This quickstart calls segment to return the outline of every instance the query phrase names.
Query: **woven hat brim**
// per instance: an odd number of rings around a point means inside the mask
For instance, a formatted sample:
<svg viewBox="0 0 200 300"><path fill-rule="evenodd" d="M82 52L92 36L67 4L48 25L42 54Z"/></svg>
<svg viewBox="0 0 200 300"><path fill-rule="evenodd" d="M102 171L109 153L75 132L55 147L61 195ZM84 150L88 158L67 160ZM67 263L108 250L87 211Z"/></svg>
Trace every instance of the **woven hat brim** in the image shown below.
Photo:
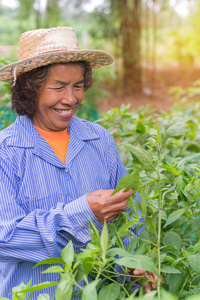
<svg viewBox="0 0 200 300"><path fill-rule="evenodd" d="M14 78L14 71L17 76L25 72L27 72L39 67L44 66L51 64L58 63L63 63L77 61L87 61L91 66L93 70L102 66L108 65L113 62L113 57L108 53L104 51L98 50L78 50L74 51L58 51L45 53L14 63L8 65L4 67L0 68L0 81L12 82Z"/></svg>

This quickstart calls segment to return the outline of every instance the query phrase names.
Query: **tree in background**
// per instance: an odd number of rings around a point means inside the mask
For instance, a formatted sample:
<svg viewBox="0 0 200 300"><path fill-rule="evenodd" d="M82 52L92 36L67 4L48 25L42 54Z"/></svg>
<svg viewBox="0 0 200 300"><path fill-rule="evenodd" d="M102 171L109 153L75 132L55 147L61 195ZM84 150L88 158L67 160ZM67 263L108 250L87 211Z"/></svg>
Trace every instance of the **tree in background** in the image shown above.
<svg viewBox="0 0 200 300"><path fill-rule="evenodd" d="M92 20L95 20L97 25L93 24L94 25L90 30L91 34L98 40L100 38L108 40L112 40L114 47L113 52L115 57L118 58L118 65L117 67L121 74L120 78L123 85L130 86L136 90L141 89L143 85L148 83L153 90L153 81L155 80L156 58L157 26L157 22L158 8L164 8L163 4L169 0L161 0L158 2L155 0L105 0L103 4L96 9L92 14ZM144 61L146 66L150 69L150 72L144 72ZM122 60L122 63L120 67L120 60Z"/></svg>
<svg viewBox="0 0 200 300"><path fill-rule="evenodd" d="M18 12L19 20L23 21L24 20L28 21L28 27L30 27L23 30L22 28L22 31L36 28L49 27L53 27L57 26L61 18L60 2L62 1L58 0L47 0L46 5L44 9L44 11L42 11L42 0L18 0L19 4ZM21 26L19 27L23 27L23 22L20 22Z"/></svg>
<svg viewBox="0 0 200 300"><path fill-rule="evenodd" d="M59 20L61 16L61 11L59 5L60 0L47 0L46 13L46 17L45 24L46 22L46 27L54 27L58 25Z"/></svg>
<svg viewBox="0 0 200 300"><path fill-rule="evenodd" d="M85 11L84 5L90 3L90 0L47 0L45 8L42 6L43 0L18 0L19 6L14 10L2 8L0 22L0 44L17 44L20 34L25 31L37 28L60 26L70 26L75 28L80 42L82 36L87 41L81 44L86 47L103 49L112 53L115 58L115 67L118 79L117 86L124 90L124 86L135 90L140 89L149 88L149 95L152 94L156 79L156 70L157 58L162 59L162 51L157 51L157 44L167 50L167 36L172 28L178 30L178 34L174 31L172 34L176 43L176 49L168 49L168 54L171 52L172 59L177 59L177 50L185 60L186 55L184 51L182 55L182 48L188 46L187 52L197 57L198 46L196 47L189 46L194 44L194 38L199 41L199 30L198 26L199 10L195 26L197 30L193 30L193 42L185 42L186 31L183 26L183 38L178 27L183 25L184 23L188 24L186 20L178 16L175 10L171 5L169 0L106 0L93 11L89 13ZM5 20L6 15L9 20L9 27ZM191 40L191 35L188 30L188 40ZM185 0L191 3L198 0ZM184 0L177 0L180 4Z"/></svg>
<svg viewBox="0 0 200 300"><path fill-rule="evenodd" d="M122 46L123 68L123 79L124 83L130 84L130 82L134 82L135 86L141 87L142 80L141 73L141 0L121 0L119 2L121 7L119 7L120 11L121 11L120 30L122 37ZM111 1L114 2L114 0Z"/></svg>
<svg viewBox="0 0 200 300"><path fill-rule="evenodd" d="M90 30L91 34L98 39L103 37L107 40L112 39L114 47L114 55L119 58L122 57L122 80L123 84L132 85L134 84L134 87L140 88L142 83L141 62L141 0L121 0L117 1L113 0L105 0L102 6L100 6L91 14L93 19L95 19L98 25L99 30L96 30L94 26Z"/></svg>

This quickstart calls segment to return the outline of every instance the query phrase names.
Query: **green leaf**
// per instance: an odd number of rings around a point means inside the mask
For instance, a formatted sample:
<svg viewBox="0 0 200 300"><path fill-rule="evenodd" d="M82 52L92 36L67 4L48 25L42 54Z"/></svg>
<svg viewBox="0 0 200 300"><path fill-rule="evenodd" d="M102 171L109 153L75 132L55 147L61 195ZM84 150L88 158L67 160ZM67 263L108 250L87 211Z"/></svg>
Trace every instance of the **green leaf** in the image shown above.
<svg viewBox="0 0 200 300"><path fill-rule="evenodd" d="M188 129L184 128L182 124L180 123L176 123L174 124L167 129L164 136L164 140L166 140L171 137L182 135L184 133L190 129Z"/></svg>
<svg viewBox="0 0 200 300"><path fill-rule="evenodd" d="M198 294L191 296L188 298L186 299L189 300L199 300L199 292Z"/></svg>
<svg viewBox="0 0 200 300"><path fill-rule="evenodd" d="M162 164L162 168L165 169L171 173L177 176L178 175L180 175L179 171L178 171L174 168L171 166L165 165L167 164Z"/></svg>
<svg viewBox="0 0 200 300"><path fill-rule="evenodd" d="M55 296L56 300L62 300L60 299L70 300L73 292L73 284L68 281L64 280L61 280L58 285L55 292Z"/></svg>
<svg viewBox="0 0 200 300"><path fill-rule="evenodd" d="M84 259L83 264L84 274L85 272L86 276L88 276L91 270L93 263L93 259L91 258L86 258L88 259Z"/></svg>
<svg viewBox="0 0 200 300"><path fill-rule="evenodd" d="M142 148L136 146L130 145L132 144L123 143L123 144L127 150L129 150L133 156L135 156L138 161L140 162L143 167L147 172L151 172L156 171L152 160L151 157L147 151Z"/></svg>
<svg viewBox="0 0 200 300"><path fill-rule="evenodd" d="M115 300L117 299L119 294L120 294L120 285L117 283L113 283L103 287L100 291L99 295L98 300Z"/></svg>
<svg viewBox="0 0 200 300"><path fill-rule="evenodd" d="M77 268L77 272L75 278L76 282L79 282L83 280L83 281L87 282L87 276L89 273L88 271L87 275L84 271L83 265L79 265ZM91 267L90 268L91 270Z"/></svg>
<svg viewBox="0 0 200 300"><path fill-rule="evenodd" d="M97 294L96 287L98 283L100 280L101 279L97 280L91 282L87 285L84 287L82 295L82 300L97 300Z"/></svg>
<svg viewBox="0 0 200 300"><path fill-rule="evenodd" d="M126 248L126 251L130 253L131 254L133 254L133 251L136 246L138 242L138 237L137 237L129 243Z"/></svg>
<svg viewBox="0 0 200 300"><path fill-rule="evenodd" d="M22 291L26 293L29 292L33 292L41 290L45 288L46 288L57 285L59 283L57 282L45 282L41 283L37 285L35 285L30 288L26 288L26 289Z"/></svg>
<svg viewBox="0 0 200 300"><path fill-rule="evenodd" d="M108 231L107 227L106 220L104 220L104 224L100 240L102 252L102 257L104 262L105 260L105 258L108 245Z"/></svg>
<svg viewBox="0 0 200 300"><path fill-rule="evenodd" d="M59 266L52 266L50 267L41 273L44 273L42 274L49 273L61 273L65 272L64 269Z"/></svg>
<svg viewBox="0 0 200 300"><path fill-rule="evenodd" d="M95 254L99 253L101 251L101 247L100 246L95 244L91 242L90 241L87 245L86 249L90 251L91 251L92 255L94 253Z"/></svg>
<svg viewBox="0 0 200 300"><path fill-rule="evenodd" d="M74 259L74 250L73 245L71 240L70 240L67 245L62 251L61 254L62 258L65 262L67 264L70 266L71 266Z"/></svg>
<svg viewBox="0 0 200 300"><path fill-rule="evenodd" d="M165 246L170 246L177 250L181 250L180 249L182 245L182 241L180 236L176 233L172 231L170 231L166 233L164 238L163 242Z"/></svg>
<svg viewBox="0 0 200 300"><path fill-rule="evenodd" d="M142 123L138 123L136 127L136 131L139 133L144 134L145 132L145 127Z"/></svg>
<svg viewBox="0 0 200 300"><path fill-rule="evenodd" d="M192 159L200 156L200 153L195 153L197 154L194 154L190 156L187 155L187 156L182 159L179 160L177 164L177 167L180 167L188 161L192 161Z"/></svg>
<svg viewBox="0 0 200 300"><path fill-rule="evenodd" d="M168 278L169 290L171 293L176 294L181 290L181 288L185 281L185 279L187 275L185 270L182 270L181 274L172 274L168 275Z"/></svg>
<svg viewBox="0 0 200 300"><path fill-rule="evenodd" d="M19 286L12 288L13 298L13 300L24 300L25 296L27 292L27 289L29 289L32 280L31 280L27 283L29 284L25 284L22 282Z"/></svg>
<svg viewBox="0 0 200 300"><path fill-rule="evenodd" d="M161 272L165 273L180 274L182 273L177 269L173 267L169 266L164 266L161 268Z"/></svg>
<svg viewBox="0 0 200 300"><path fill-rule="evenodd" d="M100 245L100 236L98 231L92 221L90 219L89 228L91 238L91 242L95 244Z"/></svg>
<svg viewBox="0 0 200 300"><path fill-rule="evenodd" d="M50 258L43 260L37 263L33 268L34 268L40 265L47 264L65 264L64 260L61 258Z"/></svg>
<svg viewBox="0 0 200 300"><path fill-rule="evenodd" d="M147 216L145 220L145 227L148 232L153 233L156 235L157 235L156 228L157 220L158 212L159 211L155 212L151 215L153 216Z"/></svg>
<svg viewBox="0 0 200 300"><path fill-rule="evenodd" d="M111 196L115 195L118 192L124 188L125 188L130 185L131 185L132 189L133 188L134 176L131 174L125 174L120 180L117 186L113 192Z"/></svg>
<svg viewBox="0 0 200 300"><path fill-rule="evenodd" d="M127 251L125 249L116 247L117 248L112 248L107 251L106 255L109 257L115 257L117 255L123 257L132 257L133 255L133 253L130 253Z"/></svg>
<svg viewBox="0 0 200 300"><path fill-rule="evenodd" d="M173 295L167 291L163 289L161 289L161 299L164 300L177 300L177 297Z"/></svg>
<svg viewBox="0 0 200 300"><path fill-rule="evenodd" d="M162 195L162 199L163 201L166 195L167 194L174 191L176 187L176 182L174 185L165 191Z"/></svg>
<svg viewBox="0 0 200 300"><path fill-rule="evenodd" d="M198 192L189 200L192 200L200 196L200 192Z"/></svg>
<svg viewBox="0 0 200 300"><path fill-rule="evenodd" d="M29 300L33 297L34 293L32 293L32 295L31 293L27 299L28 300Z"/></svg>
<svg viewBox="0 0 200 300"><path fill-rule="evenodd" d="M146 197L147 199L145 191L143 189L139 191L141 192L140 193L141 201L138 203L141 211L142 215L146 216L147 214L147 208Z"/></svg>
<svg viewBox="0 0 200 300"><path fill-rule="evenodd" d="M194 232L200 229L200 219L195 220L191 225L190 230L192 232Z"/></svg>
<svg viewBox="0 0 200 300"><path fill-rule="evenodd" d="M200 274L200 255L198 252L197 254L188 256L187 259L189 263L193 270L199 274Z"/></svg>
<svg viewBox="0 0 200 300"><path fill-rule="evenodd" d="M130 297L126 298L126 300L140 300L138 299L145 300L152 300L156 299L155 297L157 293L157 291L152 291L146 294L141 298L139 296L139 299L136 295L136 297L133 296L132 298L132 294ZM165 298L165 300L167 299L168 300L170 299ZM164 300L163 298L160 299Z"/></svg>
<svg viewBox="0 0 200 300"><path fill-rule="evenodd" d="M134 219L130 220L132 221L127 222L122 226L119 228L118 233L119 234L129 231L127 230L132 227L136 223Z"/></svg>
<svg viewBox="0 0 200 300"><path fill-rule="evenodd" d="M177 220L185 211L185 209L180 209L178 210L177 210L170 214L168 218L166 223L165 224L163 228L167 226Z"/></svg>
<svg viewBox="0 0 200 300"><path fill-rule="evenodd" d="M120 297L118 299L122 300L120 299L125 300L123 299L130 300L134 300L139 299L135 297L138 292L137 288L136 290L133 291L135 292L131 292L131 294L127 299L124 294L124 297ZM120 296L121 296L122 292L120 292Z"/></svg>
<svg viewBox="0 0 200 300"><path fill-rule="evenodd" d="M146 253L147 248L149 247L149 243L144 241L143 241L141 242L140 242L139 246L136 247L135 251L135 255L144 255L142 254Z"/></svg>
<svg viewBox="0 0 200 300"><path fill-rule="evenodd" d="M158 273L157 269L154 264L154 263L150 257L143 255L134 255L131 257L125 257L118 259L115 260L115 263L120 265L123 266L136 269L142 269L148 271L153 272L153 273L158 275Z"/></svg>
<svg viewBox="0 0 200 300"><path fill-rule="evenodd" d="M40 294L37 298L37 300L49 300L49 295L47 294Z"/></svg>

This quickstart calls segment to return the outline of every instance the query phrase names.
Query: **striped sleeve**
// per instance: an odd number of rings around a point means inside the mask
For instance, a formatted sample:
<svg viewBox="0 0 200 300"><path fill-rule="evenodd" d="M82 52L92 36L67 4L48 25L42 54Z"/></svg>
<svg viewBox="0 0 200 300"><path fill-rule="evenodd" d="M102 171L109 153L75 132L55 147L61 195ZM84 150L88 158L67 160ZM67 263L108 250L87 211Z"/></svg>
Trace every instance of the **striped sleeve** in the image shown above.
<svg viewBox="0 0 200 300"><path fill-rule="evenodd" d="M74 244L82 246L90 240L90 236L88 226L88 220L91 219L100 231L102 226L94 216L90 209L85 195L68 204L60 203L58 202L55 208L52 208L48 211L41 209L36 209L27 215L17 203L17 196L18 190L17 179L11 166L8 161L6 162L1 160L0 165L0 193L2 201L0 201L0 258L1 262L6 261L26 261L37 262L43 259L60 256L60 252L70 239L71 239Z"/></svg>

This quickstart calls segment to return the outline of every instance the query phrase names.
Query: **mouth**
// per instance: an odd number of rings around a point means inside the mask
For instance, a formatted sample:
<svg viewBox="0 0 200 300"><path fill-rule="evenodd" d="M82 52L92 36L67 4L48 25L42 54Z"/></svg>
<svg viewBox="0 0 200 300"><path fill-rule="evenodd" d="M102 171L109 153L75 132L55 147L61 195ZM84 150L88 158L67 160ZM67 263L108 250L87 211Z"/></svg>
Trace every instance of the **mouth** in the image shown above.
<svg viewBox="0 0 200 300"><path fill-rule="evenodd" d="M73 109L58 109L54 108L54 111L60 116L64 118L69 118L73 116Z"/></svg>

